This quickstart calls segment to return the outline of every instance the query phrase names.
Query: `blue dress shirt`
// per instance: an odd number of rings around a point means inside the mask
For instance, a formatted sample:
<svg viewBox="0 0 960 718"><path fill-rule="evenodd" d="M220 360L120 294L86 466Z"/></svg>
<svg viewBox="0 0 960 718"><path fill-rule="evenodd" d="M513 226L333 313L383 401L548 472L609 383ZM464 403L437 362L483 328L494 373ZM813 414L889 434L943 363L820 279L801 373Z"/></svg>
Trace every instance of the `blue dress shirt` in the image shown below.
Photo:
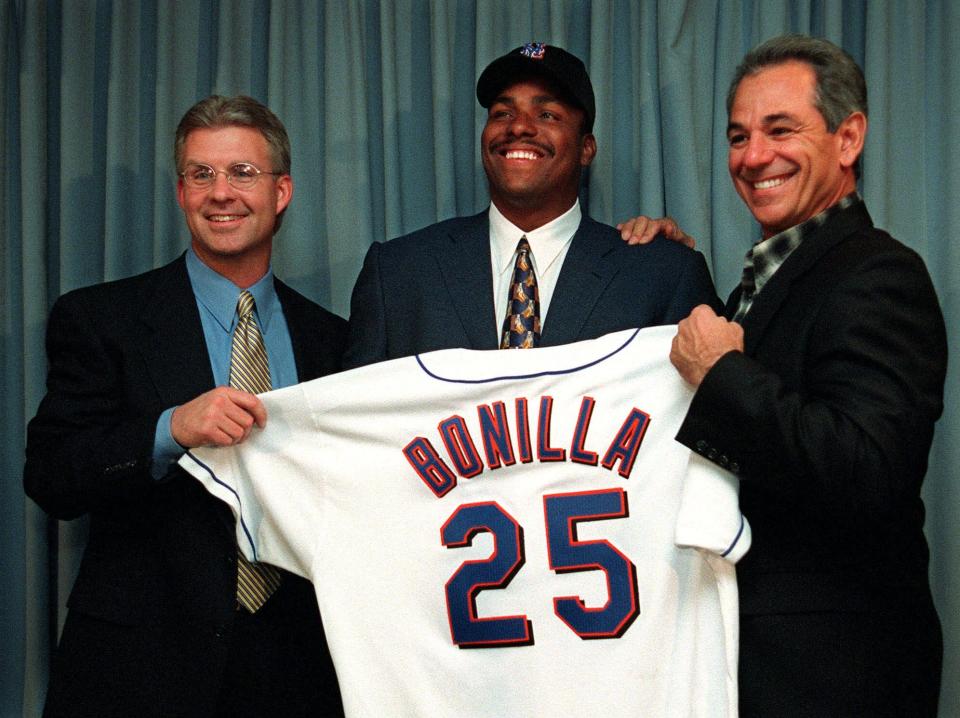
<svg viewBox="0 0 960 718"><path fill-rule="evenodd" d="M241 289L232 282L205 265L190 248L186 253L187 270L196 300L215 384L221 386L229 385L229 370L233 336L237 321L236 309ZM265 275L247 290L253 295L256 304L255 317L262 334L268 357L272 387L280 388L298 383L298 379L292 345L286 321L274 285L271 267ZM177 407L170 407L159 416L155 434L152 474L156 478L161 478L166 472L169 465L179 459L184 450L172 437L170 426L171 415Z"/></svg>

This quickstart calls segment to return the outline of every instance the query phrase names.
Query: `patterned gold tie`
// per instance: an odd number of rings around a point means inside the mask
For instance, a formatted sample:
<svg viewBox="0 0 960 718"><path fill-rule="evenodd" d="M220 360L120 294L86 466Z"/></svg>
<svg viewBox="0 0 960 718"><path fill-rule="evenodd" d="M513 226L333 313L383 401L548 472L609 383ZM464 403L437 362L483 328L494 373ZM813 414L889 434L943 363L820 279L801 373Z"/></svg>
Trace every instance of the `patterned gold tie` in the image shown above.
<svg viewBox="0 0 960 718"><path fill-rule="evenodd" d="M238 320L233 339L230 366L230 386L255 394L272 389L268 360L262 336L254 318L255 300L247 290L240 294L237 306ZM238 548L238 571L237 602L252 614L260 609L280 584L281 576L277 568L267 564L250 563Z"/></svg>
<svg viewBox="0 0 960 718"><path fill-rule="evenodd" d="M539 290L532 262L531 248L525 235L518 243L516 260L513 277L510 287L506 313L502 329L501 349L518 348L533 348L539 345L540 335L540 313Z"/></svg>

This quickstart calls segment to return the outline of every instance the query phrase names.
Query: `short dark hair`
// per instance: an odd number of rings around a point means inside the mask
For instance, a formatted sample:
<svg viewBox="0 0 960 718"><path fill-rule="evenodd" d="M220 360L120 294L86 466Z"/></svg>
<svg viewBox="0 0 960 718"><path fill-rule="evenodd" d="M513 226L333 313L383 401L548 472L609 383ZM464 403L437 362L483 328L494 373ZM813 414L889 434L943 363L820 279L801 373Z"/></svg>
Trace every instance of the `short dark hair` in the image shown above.
<svg viewBox="0 0 960 718"><path fill-rule="evenodd" d="M801 34L787 34L769 39L748 52L736 69L727 94L726 107L729 116L738 87L743 78L756 73L768 67L794 61L806 63L814 70L816 78L814 105L823 117L829 132L834 133L841 123L854 112L861 112L867 117L868 109L866 82L862 70L848 53L830 41ZM860 158L858 157L854 167L856 176L860 177Z"/></svg>
<svg viewBox="0 0 960 718"><path fill-rule="evenodd" d="M284 126L277 116L267 107L258 101L248 96L225 97L220 95L212 95L194 104L185 114L178 125L175 136L174 153L175 165L178 172L183 171L182 163L184 146L190 132L197 129L236 126L248 127L260 131L267 143L273 166L270 171L289 175L291 167L291 154L289 138Z"/></svg>

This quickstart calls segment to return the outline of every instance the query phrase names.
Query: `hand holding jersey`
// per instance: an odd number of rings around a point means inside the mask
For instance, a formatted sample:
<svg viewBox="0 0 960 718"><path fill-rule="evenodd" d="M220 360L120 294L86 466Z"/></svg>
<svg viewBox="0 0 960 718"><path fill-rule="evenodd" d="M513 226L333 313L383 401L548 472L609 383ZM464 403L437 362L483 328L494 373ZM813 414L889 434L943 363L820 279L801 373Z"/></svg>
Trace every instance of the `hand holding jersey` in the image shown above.
<svg viewBox="0 0 960 718"><path fill-rule="evenodd" d="M742 326L718 316L711 308L705 305L701 305L694 308L689 317L680 321L677 334L672 343L670 355L671 360L683 379L694 387L698 387L708 370L725 354L730 351L743 351L744 345Z"/></svg>

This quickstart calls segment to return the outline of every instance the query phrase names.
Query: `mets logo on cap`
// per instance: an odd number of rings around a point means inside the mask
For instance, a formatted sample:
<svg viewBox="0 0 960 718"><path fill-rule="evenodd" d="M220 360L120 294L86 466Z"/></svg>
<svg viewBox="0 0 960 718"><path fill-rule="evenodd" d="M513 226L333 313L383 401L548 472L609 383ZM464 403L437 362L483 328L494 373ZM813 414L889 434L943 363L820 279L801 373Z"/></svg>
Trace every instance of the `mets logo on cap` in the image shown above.
<svg viewBox="0 0 960 718"><path fill-rule="evenodd" d="M546 45L543 43L526 43L521 50L521 54L531 59L540 60L544 59Z"/></svg>

